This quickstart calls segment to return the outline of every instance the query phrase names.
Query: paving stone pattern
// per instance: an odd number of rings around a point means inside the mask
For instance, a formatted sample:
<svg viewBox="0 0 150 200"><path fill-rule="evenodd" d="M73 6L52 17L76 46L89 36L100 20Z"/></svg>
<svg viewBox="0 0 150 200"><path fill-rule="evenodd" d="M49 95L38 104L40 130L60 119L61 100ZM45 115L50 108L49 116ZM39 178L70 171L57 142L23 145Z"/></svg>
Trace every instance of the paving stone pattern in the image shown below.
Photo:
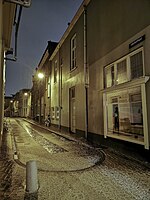
<svg viewBox="0 0 150 200"><path fill-rule="evenodd" d="M32 197L25 194L24 185L25 187L25 168L15 163L12 166L12 181L11 186L14 190L8 190L11 200L20 200L24 199L27 200L31 199L32 200L36 198L39 200L150 200L150 168L147 167L133 160L128 159L117 154L109 149L104 149L106 157L104 163L93 165L89 169L78 170L82 166L86 166L88 163L88 154L89 156L89 161L93 163L92 158L95 159L94 150L86 148L78 143L66 141L66 140L62 141L58 140L57 145L65 149L65 145L67 151L59 152L50 155L46 150L40 150L41 146L32 138L29 138L29 134L20 126L15 121L15 120L10 123L12 123L12 130L15 134L20 154L21 161L25 162L28 159L37 158L43 160L40 164L41 168L44 167L48 169L53 166L57 167L61 161L67 167L73 163L77 170L71 171L58 171L40 170L38 171L39 185L38 197L34 196ZM52 144L56 140L55 136L45 132L44 138L52 139ZM9 163L9 160L4 164ZM1 164L3 166L3 160Z"/></svg>

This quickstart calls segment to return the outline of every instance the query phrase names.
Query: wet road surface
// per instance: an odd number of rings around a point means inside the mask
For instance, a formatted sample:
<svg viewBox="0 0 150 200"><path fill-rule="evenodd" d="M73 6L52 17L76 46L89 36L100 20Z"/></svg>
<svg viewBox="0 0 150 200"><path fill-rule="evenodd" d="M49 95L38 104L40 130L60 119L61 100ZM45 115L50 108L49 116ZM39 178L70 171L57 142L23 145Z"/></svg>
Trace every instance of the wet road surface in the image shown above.
<svg viewBox="0 0 150 200"><path fill-rule="evenodd" d="M150 200L150 168L142 165L134 161L122 157L106 149L105 148L106 160L101 164L94 165L96 164L99 158L99 152L74 142L58 136L22 120L18 120L12 119L11 122L12 125L11 134L15 136L19 160L20 162L25 164L27 160L33 159L37 160L39 170L38 174L40 186L38 194L38 199L41 200L74 200L76 199L95 200ZM17 180L18 182L18 192L16 188L12 194L12 199L18 200L23 198L25 182L25 168L16 164L14 168L15 172L12 173L14 183L17 188ZM51 146L51 150L43 147ZM22 190L19 188L22 187Z"/></svg>

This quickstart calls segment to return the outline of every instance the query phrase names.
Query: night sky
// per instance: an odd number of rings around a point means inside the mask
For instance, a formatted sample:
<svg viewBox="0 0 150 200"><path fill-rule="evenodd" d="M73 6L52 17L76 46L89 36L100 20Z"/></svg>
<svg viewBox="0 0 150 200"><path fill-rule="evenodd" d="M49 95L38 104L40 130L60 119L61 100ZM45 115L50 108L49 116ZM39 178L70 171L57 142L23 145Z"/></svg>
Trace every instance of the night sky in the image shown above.
<svg viewBox="0 0 150 200"><path fill-rule="evenodd" d="M64 33L67 28L68 24L72 19L81 4L83 0L32 0L32 4L30 8L23 8L19 29L18 38L18 45L17 62L7 61L6 72L6 96L11 96L9 95L14 94L21 89L26 88L32 88L32 77L39 62L44 52L47 45L47 41L51 40L52 41L59 42ZM14 49L13 41L12 46Z"/></svg>

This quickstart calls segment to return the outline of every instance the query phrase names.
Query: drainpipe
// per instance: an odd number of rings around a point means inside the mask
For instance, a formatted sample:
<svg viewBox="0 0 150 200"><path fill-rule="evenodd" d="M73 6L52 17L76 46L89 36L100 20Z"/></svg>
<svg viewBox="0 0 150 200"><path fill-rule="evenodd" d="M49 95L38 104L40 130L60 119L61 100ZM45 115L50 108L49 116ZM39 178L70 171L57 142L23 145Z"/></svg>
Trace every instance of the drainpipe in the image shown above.
<svg viewBox="0 0 150 200"><path fill-rule="evenodd" d="M4 56L3 51L3 47L2 32L3 20L2 16L3 18L2 5L3 7L1 0L0 2L0 58L2 58L3 54ZM3 71L3 60L4 59L0 59L0 105L3 105L3 75L2 77ZM3 126L3 110L4 109L0 108L0 145L1 147L1 142Z"/></svg>
<svg viewBox="0 0 150 200"><path fill-rule="evenodd" d="M21 5L19 9L18 20L16 24L15 37L15 51L14 58L17 59L17 47L18 37L18 33L20 21L22 12L22 7Z"/></svg>
<svg viewBox="0 0 150 200"><path fill-rule="evenodd" d="M84 7L84 80L85 96L85 138L88 139L88 73L87 58L87 12L85 4Z"/></svg>
<svg viewBox="0 0 150 200"><path fill-rule="evenodd" d="M18 14L18 18L16 23L17 11L17 6L16 8L15 15L15 19L14 23L15 27L15 49L14 53L13 58L10 58L6 57L3 59L13 61L17 61L17 49L18 37L18 33L20 21L22 12L22 6L20 6ZM11 50L12 51L11 49L10 51L6 52L6 56L8 54L12 54Z"/></svg>
<svg viewBox="0 0 150 200"><path fill-rule="evenodd" d="M58 94L59 92L58 96L59 94L59 100L58 98L59 104L59 129L61 129L61 116L62 102L62 61L60 57L60 47L59 49L59 87L58 91L59 89Z"/></svg>

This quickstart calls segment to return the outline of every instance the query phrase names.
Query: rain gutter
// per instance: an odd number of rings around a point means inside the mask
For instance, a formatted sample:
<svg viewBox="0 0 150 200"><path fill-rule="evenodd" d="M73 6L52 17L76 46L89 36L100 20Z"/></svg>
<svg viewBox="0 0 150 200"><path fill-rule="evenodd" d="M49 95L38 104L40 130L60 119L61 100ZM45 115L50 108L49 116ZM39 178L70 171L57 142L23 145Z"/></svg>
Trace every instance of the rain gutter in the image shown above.
<svg viewBox="0 0 150 200"><path fill-rule="evenodd" d="M85 96L85 137L87 140L88 136L88 87L89 83L88 74L87 56L87 12L86 5L84 5L84 80Z"/></svg>
<svg viewBox="0 0 150 200"><path fill-rule="evenodd" d="M15 49L14 53L13 58L10 58L6 57L3 59L13 61L17 61L17 49L18 37L18 33L20 21L22 12L22 6L20 6L18 16L17 22L16 23L17 12L17 8L16 6L15 17L14 23L15 27ZM9 52L6 52L6 55L13 53L13 50L11 53L11 51L7 51Z"/></svg>

